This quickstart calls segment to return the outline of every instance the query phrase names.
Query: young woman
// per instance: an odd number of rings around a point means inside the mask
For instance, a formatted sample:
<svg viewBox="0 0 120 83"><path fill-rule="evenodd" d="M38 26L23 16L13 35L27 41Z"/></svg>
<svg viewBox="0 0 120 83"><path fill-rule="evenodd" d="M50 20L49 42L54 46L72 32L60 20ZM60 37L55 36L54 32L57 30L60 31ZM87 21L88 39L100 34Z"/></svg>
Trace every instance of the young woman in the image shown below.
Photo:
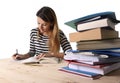
<svg viewBox="0 0 120 83"><path fill-rule="evenodd" d="M62 58L64 57L64 53L68 50L71 50L72 49L71 46L62 30L59 29L57 21L56 15L54 11L54 10L49 7L45 7L47 6L43 7L36 13L37 19L38 27L31 30L30 39L30 49L28 53L24 54L15 54L11 57L13 57L13 59L17 59L19 60L28 58L34 56L36 56L37 59L40 59L42 56L47 57L53 57ZM58 52L60 51L60 46L62 47L63 51L63 53Z"/></svg>

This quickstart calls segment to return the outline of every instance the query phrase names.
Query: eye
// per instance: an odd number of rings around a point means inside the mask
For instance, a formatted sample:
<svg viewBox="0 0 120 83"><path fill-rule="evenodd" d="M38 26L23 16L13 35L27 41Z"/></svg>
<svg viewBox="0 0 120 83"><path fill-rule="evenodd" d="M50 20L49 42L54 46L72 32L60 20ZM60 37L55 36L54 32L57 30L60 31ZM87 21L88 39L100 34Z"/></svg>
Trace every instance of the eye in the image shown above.
<svg viewBox="0 0 120 83"><path fill-rule="evenodd" d="M40 24L39 21L38 24Z"/></svg>
<svg viewBox="0 0 120 83"><path fill-rule="evenodd" d="M43 24L43 26L47 26L47 24Z"/></svg>

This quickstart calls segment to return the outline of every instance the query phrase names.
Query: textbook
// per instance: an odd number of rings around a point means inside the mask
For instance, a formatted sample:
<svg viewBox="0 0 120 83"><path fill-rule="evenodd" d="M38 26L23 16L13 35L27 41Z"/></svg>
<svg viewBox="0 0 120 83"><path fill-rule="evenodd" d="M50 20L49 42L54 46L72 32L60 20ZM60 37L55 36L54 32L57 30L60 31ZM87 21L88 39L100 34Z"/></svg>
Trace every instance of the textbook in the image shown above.
<svg viewBox="0 0 120 83"><path fill-rule="evenodd" d="M71 42L77 42L81 41L92 40L105 39L114 38L118 38L119 36L119 35L118 31L108 29L110 28L108 27L104 28L98 28L85 31L81 32L74 32L69 34L70 43Z"/></svg>
<svg viewBox="0 0 120 83"><path fill-rule="evenodd" d="M101 51L107 51L116 52L120 52L120 48L111 48L109 49L101 49Z"/></svg>
<svg viewBox="0 0 120 83"><path fill-rule="evenodd" d="M79 53L75 53L67 52L65 56L64 57L65 61L66 60L76 61L84 63L85 62L86 63L87 62L91 64L96 63L96 64L107 63L119 62L120 60L120 53L119 53L115 55L114 55L109 52L106 53L106 55L104 51L96 51L92 50L94 51L90 51L93 52L93 55L91 54L92 55L88 54L81 54L78 52Z"/></svg>
<svg viewBox="0 0 120 83"><path fill-rule="evenodd" d="M106 12L98 12L98 13L89 14L90 14L67 22L65 24L73 28L73 29L76 29L76 25L77 25L77 23L83 22L83 21L87 21L88 22L90 20L90 21L97 20L97 19L108 18L111 19L113 23L114 22L114 23L119 23L120 21L116 19L116 15L115 15L115 12L112 11L106 11ZM96 18L96 19L93 19L93 18ZM91 20L90 19L91 19ZM93 20L92 19L93 19ZM87 20L88 20L88 21Z"/></svg>
<svg viewBox="0 0 120 83"><path fill-rule="evenodd" d="M98 61L99 62L90 61L92 62L84 61L77 61L75 62L85 63L83 64L95 65L93 66L98 65L110 64L120 62L120 59L115 58L117 59L115 60L116 59L110 60Z"/></svg>
<svg viewBox="0 0 120 83"><path fill-rule="evenodd" d="M116 53L120 53L120 48L106 48L104 49L89 50L70 50L65 53L70 53L68 52L73 53L85 54L94 55L94 52L105 52Z"/></svg>
<svg viewBox="0 0 120 83"><path fill-rule="evenodd" d="M107 55L114 56L118 57L116 56L120 57L120 52L108 51L102 51L98 50L94 50L91 52L98 54L102 54Z"/></svg>
<svg viewBox="0 0 120 83"><path fill-rule="evenodd" d="M87 62L95 61L93 62L98 61L102 59L102 57L97 55L83 54L77 53L67 52L65 56L64 57L65 60L69 60L82 61L89 61Z"/></svg>
<svg viewBox="0 0 120 83"><path fill-rule="evenodd" d="M98 69L102 68L106 66L108 66L114 64L114 63L101 64L96 65L88 64L76 61L69 60L65 60L67 63L68 61L68 67L70 63L70 65L74 64L73 65L81 66L85 66ZM115 63L117 63L116 61Z"/></svg>
<svg viewBox="0 0 120 83"><path fill-rule="evenodd" d="M99 74L104 75L111 72L111 71L115 70L120 69L120 62L116 63L115 63L104 66L100 68L96 68L93 66L89 66L77 64L69 63L68 66L71 70L72 69L83 71L91 72Z"/></svg>
<svg viewBox="0 0 120 83"><path fill-rule="evenodd" d="M113 38L109 39L102 39L96 40L82 41L78 41L76 46L77 48L77 50L93 50L104 49L108 49L112 48L110 49L116 48L120 48L120 38Z"/></svg>
<svg viewBox="0 0 120 83"><path fill-rule="evenodd" d="M102 75L95 73L84 71L73 69L72 69L67 66L61 68L58 70L62 71L73 74L78 75L82 77L87 78L94 80L100 78Z"/></svg>
<svg viewBox="0 0 120 83"><path fill-rule="evenodd" d="M92 29L102 27L109 27L114 30L115 30L115 23L113 23L110 19L106 18L102 19L101 19L89 22L83 23L79 24L81 23L77 24L76 30L77 28L77 31L83 31Z"/></svg>

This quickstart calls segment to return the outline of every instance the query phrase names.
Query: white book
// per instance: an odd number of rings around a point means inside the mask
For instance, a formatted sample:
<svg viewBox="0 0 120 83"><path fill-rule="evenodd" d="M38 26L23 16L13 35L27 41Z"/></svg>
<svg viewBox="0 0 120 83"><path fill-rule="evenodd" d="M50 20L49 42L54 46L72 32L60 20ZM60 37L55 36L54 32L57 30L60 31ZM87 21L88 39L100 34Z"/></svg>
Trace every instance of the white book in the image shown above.
<svg viewBox="0 0 120 83"><path fill-rule="evenodd" d="M116 63L100 68L95 68L87 66L78 65L74 64L69 64L68 66L69 68L77 70L90 72L99 74L104 75L112 71L120 68L120 62Z"/></svg>
<svg viewBox="0 0 120 83"><path fill-rule="evenodd" d="M70 52L66 52L66 55L64 57L65 60L70 60L79 61L92 62L98 62L104 59L108 58L107 55L96 55L91 52L87 53L82 52L84 53L80 52L76 53Z"/></svg>
<svg viewBox="0 0 120 83"><path fill-rule="evenodd" d="M77 28L76 26L77 31L82 31L96 28L105 27L110 27L110 28L115 30L115 23L113 23L110 19L106 18L102 19L97 20L84 23L81 23L77 24Z"/></svg>

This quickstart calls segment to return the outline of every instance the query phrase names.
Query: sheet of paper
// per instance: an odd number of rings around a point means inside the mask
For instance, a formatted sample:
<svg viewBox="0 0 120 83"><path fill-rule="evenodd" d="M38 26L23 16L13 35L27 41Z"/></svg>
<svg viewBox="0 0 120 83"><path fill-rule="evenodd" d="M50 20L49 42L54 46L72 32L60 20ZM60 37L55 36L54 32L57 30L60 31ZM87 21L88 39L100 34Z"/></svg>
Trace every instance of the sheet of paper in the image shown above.
<svg viewBox="0 0 120 83"><path fill-rule="evenodd" d="M15 60L15 61L25 64L30 64L39 63L40 60L38 59L35 58L37 57L32 57L22 60Z"/></svg>

